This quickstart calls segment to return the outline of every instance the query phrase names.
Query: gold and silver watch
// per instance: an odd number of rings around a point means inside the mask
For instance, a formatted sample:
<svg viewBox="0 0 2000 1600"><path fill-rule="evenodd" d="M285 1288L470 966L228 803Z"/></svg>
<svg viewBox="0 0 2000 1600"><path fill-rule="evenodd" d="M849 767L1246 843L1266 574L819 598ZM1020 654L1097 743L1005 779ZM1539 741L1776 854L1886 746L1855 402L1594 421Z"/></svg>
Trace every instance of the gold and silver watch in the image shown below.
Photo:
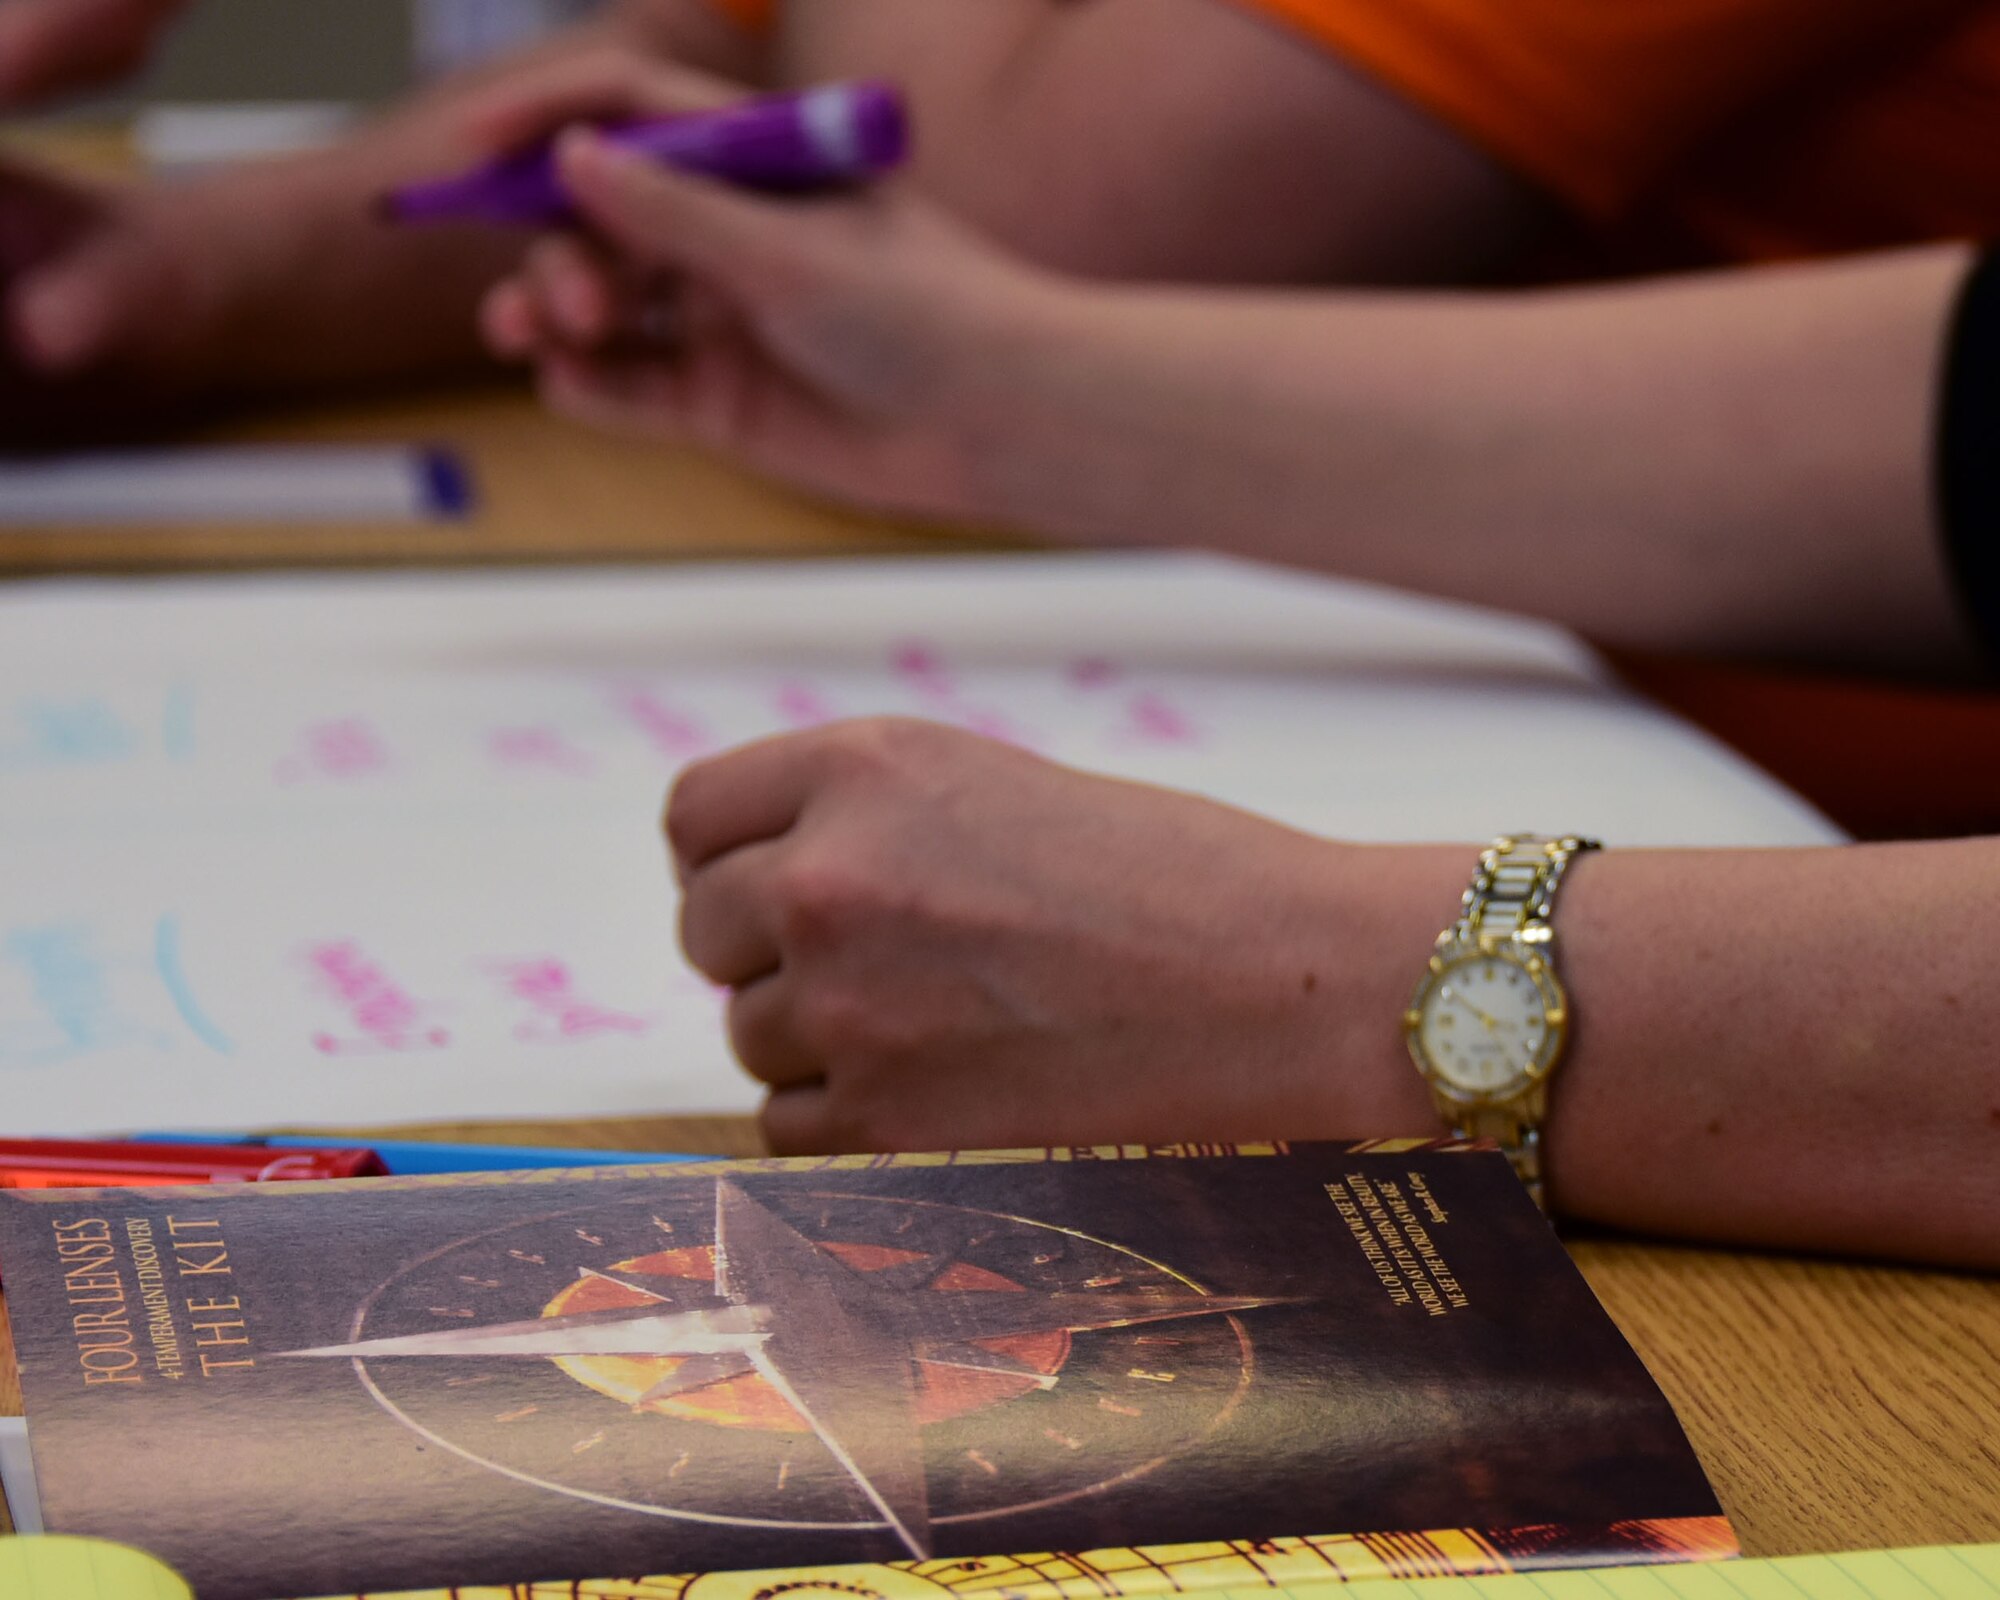
<svg viewBox="0 0 2000 1600"><path fill-rule="evenodd" d="M1541 1129L1546 1114L1549 1081L1562 1056L1571 1030L1571 1010L1554 961L1553 901L1567 868L1578 854L1600 847L1591 839L1504 835L1482 854L1459 917L1441 936L1403 1020L1406 1043L1443 1119L1457 1138L1495 1138L1538 1204L1543 1204Z"/></svg>

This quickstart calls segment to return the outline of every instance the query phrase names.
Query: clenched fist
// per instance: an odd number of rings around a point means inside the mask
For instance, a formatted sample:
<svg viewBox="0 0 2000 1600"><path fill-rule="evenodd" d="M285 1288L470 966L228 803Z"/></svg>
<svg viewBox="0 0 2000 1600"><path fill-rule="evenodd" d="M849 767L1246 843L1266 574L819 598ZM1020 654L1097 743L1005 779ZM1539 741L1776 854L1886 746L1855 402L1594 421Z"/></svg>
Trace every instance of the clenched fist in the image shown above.
<svg viewBox="0 0 2000 1600"><path fill-rule="evenodd" d="M669 802L667 829L684 889L682 938L691 962L732 991L731 1038L745 1066L771 1088L764 1124L773 1149L803 1152L1424 1132L1432 1115L1396 1031L1403 993L1453 902L1465 851L1373 850L1331 844L1202 799L1079 773L951 727L876 719L768 740L688 769ZM1411 894L1413 863L1430 892Z"/></svg>

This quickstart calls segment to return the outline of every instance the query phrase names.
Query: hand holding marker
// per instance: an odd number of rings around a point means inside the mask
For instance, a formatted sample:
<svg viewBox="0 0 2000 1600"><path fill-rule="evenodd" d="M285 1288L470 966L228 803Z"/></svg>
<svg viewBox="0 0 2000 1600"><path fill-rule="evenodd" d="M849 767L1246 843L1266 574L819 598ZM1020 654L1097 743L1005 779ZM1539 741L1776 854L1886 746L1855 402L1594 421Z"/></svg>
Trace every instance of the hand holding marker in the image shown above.
<svg viewBox="0 0 2000 1600"><path fill-rule="evenodd" d="M764 191L800 193L858 182L894 169L906 158L910 141L902 97L888 84L838 84L754 99L713 111L613 125L603 130L607 142L685 171ZM448 179L401 188L384 198L384 215L404 223L476 220L505 225L542 226L562 223L572 215L556 166L552 144L548 142Z"/></svg>

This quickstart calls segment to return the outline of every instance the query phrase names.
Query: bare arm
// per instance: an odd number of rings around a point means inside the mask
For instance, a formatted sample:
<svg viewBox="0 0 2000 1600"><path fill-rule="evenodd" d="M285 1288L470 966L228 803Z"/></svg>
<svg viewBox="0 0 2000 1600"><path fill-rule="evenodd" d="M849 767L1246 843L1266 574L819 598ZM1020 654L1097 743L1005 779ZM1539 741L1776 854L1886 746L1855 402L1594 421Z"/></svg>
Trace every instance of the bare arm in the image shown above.
<svg viewBox="0 0 2000 1600"><path fill-rule="evenodd" d="M916 176L921 187L965 220L1035 261L1092 275L1201 281L1469 282L1506 263L1550 214L1535 189L1446 125L1329 52L1227 0L784 0L774 70L789 83L883 75L908 85L920 133Z"/></svg>
<svg viewBox="0 0 2000 1600"><path fill-rule="evenodd" d="M581 139L568 150L570 178L604 243L553 242L487 309L496 346L540 359L552 403L605 426L693 438L767 471L849 499L1087 542L1201 544L1541 614L1618 643L1952 671L1972 661L1933 525L1930 470L1942 337L1970 255L1958 246L1855 261L1579 290L1467 293L1168 290L1098 285L1025 267L909 197L885 194L801 212L636 167ZM637 313L626 290L634 263L688 273L719 310L688 357L664 359L617 337Z"/></svg>
<svg viewBox="0 0 2000 1600"><path fill-rule="evenodd" d="M519 237L476 228L407 233L372 221L368 206L387 184L486 155L463 111L511 74L552 127L575 111L574 63L602 59L607 82L620 78L606 43L630 58L676 63L747 82L804 81L863 74L906 82L921 125L918 181L1034 256L1099 273L1266 279L1330 275L1401 281L1475 276L1506 256L1542 214L1529 190L1435 122L1316 50L1218 0L793 0L772 42L743 36L704 0L627 0L606 23L424 96L333 152L243 168L185 187L105 197L79 246L14 263L8 314L25 367L41 375L100 379L78 408L97 416L107 396L288 388L468 365L478 355L471 314L478 295L519 257ZM524 68L557 69L555 84Z"/></svg>
<svg viewBox="0 0 2000 1600"><path fill-rule="evenodd" d="M0 273L16 371L0 371L0 408L27 424L70 401L86 417L197 393L284 389L470 366L481 359L471 313L481 293L520 256L522 237L490 228L403 229L378 221L374 204L385 189L417 175L454 170L490 153L467 128L466 111L502 80L580 60L649 53L687 65L681 103L735 93L707 75L761 71L761 45L740 33L703 0L626 0L604 19L425 91L332 150L235 167L191 182L63 191L45 176L0 173ZM30 15L42 12L41 0L15 0Z"/></svg>
<svg viewBox="0 0 2000 1600"><path fill-rule="evenodd" d="M1578 1045L1550 1127L1564 1207L1629 1228L2000 1267L2000 1073L1988 1044L2000 1019L1982 1006L1993 949L1993 896L2000 891L2000 840L1977 840L1784 852L1607 852L1578 874L1560 914L1566 970L1579 997Z"/></svg>
<svg viewBox="0 0 2000 1600"><path fill-rule="evenodd" d="M1193 797L1083 775L945 727L895 722L851 724L761 743L689 770L667 819L684 890L682 937L692 961L732 991L730 1033L746 1065L773 1088L764 1125L780 1152L1418 1134L1437 1127L1436 1112L1399 1039L1398 1022L1438 931L1455 916L1478 846L1338 846ZM1551 1195L1563 1213L1625 1228L1714 1240L2000 1267L2000 994L1990 980L2000 840L1788 851L1606 852L1579 862L1555 917L1576 1026L1546 1132Z"/></svg>
<svg viewBox="0 0 2000 1600"><path fill-rule="evenodd" d="M1156 294L1058 298L1032 350L1015 339L988 369L1002 413L1008 384L1034 391L973 464L989 506L1007 520L1097 539L1205 543L1550 616L1604 639L1643 645L1938 669L1971 661L1934 529L1930 467L1943 331L1969 256L1953 247L1859 262L1616 287L1491 297L1202 297Z"/></svg>

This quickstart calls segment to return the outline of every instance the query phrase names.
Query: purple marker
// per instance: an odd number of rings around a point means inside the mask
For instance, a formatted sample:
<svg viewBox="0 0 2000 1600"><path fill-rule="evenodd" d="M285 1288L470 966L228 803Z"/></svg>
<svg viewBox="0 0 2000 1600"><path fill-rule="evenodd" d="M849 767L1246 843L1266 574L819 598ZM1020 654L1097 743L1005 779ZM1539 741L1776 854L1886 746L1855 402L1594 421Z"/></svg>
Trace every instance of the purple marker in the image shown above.
<svg viewBox="0 0 2000 1600"><path fill-rule="evenodd" d="M858 181L896 167L908 153L907 121L900 93L884 83L836 84L750 100L715 111L615 125L604 130L608 142L684 170L760 190L796 193ZM568 219L572 209L556 169L552 146L545 145L448 179L399 189L384 199L384 211L394 220L411 223L474 220L509 225L550 225Z"/></svg>

